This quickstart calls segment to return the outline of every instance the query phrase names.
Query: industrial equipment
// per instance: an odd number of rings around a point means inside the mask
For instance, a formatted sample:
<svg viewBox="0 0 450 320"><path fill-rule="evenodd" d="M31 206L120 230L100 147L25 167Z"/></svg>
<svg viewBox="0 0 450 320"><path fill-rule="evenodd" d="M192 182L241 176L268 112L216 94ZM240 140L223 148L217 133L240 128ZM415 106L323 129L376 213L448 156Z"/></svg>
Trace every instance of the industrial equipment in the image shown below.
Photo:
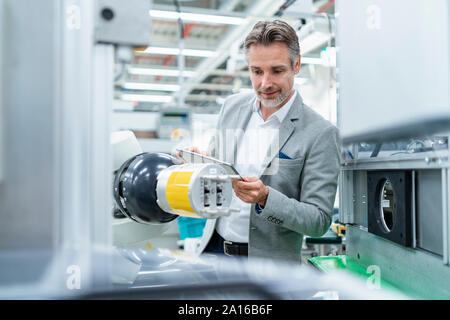
<svg viewBox="0 0 450 320"><path fill-rule="evenodd" d="M346 1L336 1L338 69L338 121L343 141L343 158L339 189L339 222L346 224L346 259L366 270L375 267L383 280L412 297L419 298L448 299L450 295L449 238L450 152L448 142L450 100L449 95L450 56L449 52L450 6L449 1L435 1L431 4L424 0L404 1ZM400 9L408 6L408 14Z"/></svg>
<svg viewBox="0 0 450 320"><path fill-rule="evenodd" d="M414 136L427 135L446 130L450 127L450 96L448 88L450 87L450 36L449 3L445 0L428 1L422 0L377 1L367 0L356 0L344 1L336 1L336 25L338 89L338 119L344 143L353 142L386 141ZM408 14L403 10L408 7Z"/></svg>
<svg viewBox="0 0 450 320"><path fill-rule="evenodd" d="M0 0L0 63L1 67L0 110L2 147L0 154L0 164L3 168L0 191L1 215L5 222L0 227L0 250L1 254L13 252L18 256L38 257L33 263L23 264L19 270L17 260L12 266L1 262L0 289L10 294L19 287L36 297L50 288L66 294L74 293L72 286L67 286L67 279L73 270L79 270L81 290L89 290L97 286L111 286L111 257L105 253L112 249L111 206L112 201L111 190L112 154L110 148L110 122L114 85L115 62L121 62L118 56L119 48L127 47L129 52L133 47L149 45L151 34L151 20L148 13L153 3L149 0L133 0L126 3L115 0L45 0L33 2L22 0Z"/></svg>
<svg viewBox="0 0 450 320"><path fill-rule="evenodd" d="M178 225L191 220L200 225L207 218L215 218L228 215L233 211L229 206L231 202L232 193L231 180L233 176L227 174L226 169L216 164L183 164L179 159L164 153L144 153L134 133L128 130L114 131L111 135L111 144L113 151L113 193L114 197L113 222L113 245L118 246L135 246L149 248L159 247L174 248L177 240L170 236L173 226L170 222L181 216L184 218L178 221Z"/></svg>
<svg viewBox="0 0 450 320"><path fill-rule="evenodd" d="M181 164L178 159L167 154L160 154L143 153L131 158L123 164L116 174L114 184L114 197L118 206L125 215L134 220L141 223L157 224L170 222L179 216L195 218L215 218L229 215L231 211L230 205L232 196L231 178L221 166L214 164Z"/></svg>
<svg viewBox="0 0 450 320"><path fill-rule="evenodd" d="M185 138L182 133L184 132L189 133L191 129L191 113L188 107L165 107L160 111L160 115L158 129L158 137L164 139L178 139Z"/></svg>

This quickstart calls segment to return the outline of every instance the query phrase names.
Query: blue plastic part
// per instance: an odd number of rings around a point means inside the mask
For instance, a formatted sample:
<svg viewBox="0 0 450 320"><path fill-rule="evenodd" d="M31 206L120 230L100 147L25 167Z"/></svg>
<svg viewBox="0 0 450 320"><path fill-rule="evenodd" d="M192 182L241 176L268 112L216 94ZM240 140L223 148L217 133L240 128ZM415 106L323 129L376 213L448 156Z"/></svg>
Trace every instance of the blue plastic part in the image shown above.
<svg viewBox="0 0 450 320"><path fill-rule="evenodd" d="M179 217L177 221L178 223L180 236L180 240L183 240L187 238L197 238L202 236L204 227L206 223L206 219L191 218L185 217Z"/></svg>

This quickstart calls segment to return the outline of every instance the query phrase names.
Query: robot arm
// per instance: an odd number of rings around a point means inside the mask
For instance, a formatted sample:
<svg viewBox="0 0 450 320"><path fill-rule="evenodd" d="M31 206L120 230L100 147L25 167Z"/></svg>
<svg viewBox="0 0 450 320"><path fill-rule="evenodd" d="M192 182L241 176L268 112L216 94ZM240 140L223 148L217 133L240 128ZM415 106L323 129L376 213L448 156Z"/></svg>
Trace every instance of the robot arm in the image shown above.
<svg viewBox="0 0 450 320"><path fill-rule="evenodd" d="M231 180L225 169L219 165L210 163L204 164L183 164L176 158L170 155L161 153L142 153L140 149L136 147L137 141L131 132L132 137L125 139L114 139L121 142L120 148L117 141L114 147L115 159L121 161L132 153L138 153L125 160L115 173L113 190L115 202L123 214L137 222L147 224L160 224L169 222L180 216L198 218L216 218L229 215L233 211L230 207L232 196L232 189ZM122 131L121 135L126 135Z"/></svg>

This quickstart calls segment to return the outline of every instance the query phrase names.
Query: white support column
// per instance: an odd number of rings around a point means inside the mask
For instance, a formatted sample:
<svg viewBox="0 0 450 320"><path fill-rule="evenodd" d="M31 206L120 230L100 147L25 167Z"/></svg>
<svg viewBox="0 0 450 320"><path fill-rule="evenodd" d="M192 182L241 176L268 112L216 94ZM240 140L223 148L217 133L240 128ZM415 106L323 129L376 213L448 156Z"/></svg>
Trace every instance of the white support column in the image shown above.
<svg viewBox="0 0 450 320"><path fill-rule="evenodd" d="M450 212L449 203L449 195L450 177L448 168L444 168L442 171L442 198L443 204L442 213L443 215L442 219L443 245L443 262L445 265L449 265L449 254L450 256L449 247L450 249L449 240L449 230L450 232L449 223Z"/></svg>
<svg viewBox="0 0 450 320"><path fill-rule="evenodd" d="M353 170L342 170L341 168L339 179L339 221L345 224L350 223L354 223L354 201L355 203L353 188Z"/></svg>
<svg viewBox="0 0 450 320"><path fill-rule="evenodd" d="M443 264L449 264L448 241L448 230L449 204L448 200L449 192L448 188L449 184L449 173L447 168L443 168L442 171L442 221L443 243Z"/></svg>
<svg viewBox="0 0 450 320"><path fill-rule="evenodd" d="M108 252L112 248L110 212L111 158L109 137L110 131L110 110L112 103L113 69L114 65L113 60L114 52L111 46L94 46L94 0L62 0L57 10L61 18L59 27L59 42L56 46L59 60L54 63L59 65L57 72L59 87L55 88L55 103L58 107L55 116L55 154L58 170L56 185L60 187L55 197L55 205L59 212L54 228L56 249L58 253L57 260L53 265L53 272L49 274L65 294L80 294L94 288L104 288L110 284L110 266ZM71 266L80 272L80 291L67 288L66 281Z"/></svg>
<svg viewBox="0 0 450 320"><path fill-rule="evenodd" d="M0 184L2 183L3 177L4 171L3 173L4 159L4 151L3 147L4 143L3 138L4 140L3 107L3 74L4 73L0 72ZM4 20L3 16L4 8L4 1L0 0L0 70L3 70L3 26Z"/></svg>
<svg viewBox="0 0 450 320"><path fill-rule="evenodd" d="M99 285L103 286L107 284L111 283L111 263L109 254L112 249L112 185L113 159L110 141L112 110L114 83L114 47L111 45L96 45L94 49L93 82L92 101L90 119L91 117L91 150L90 169L93 174L91 174L90 206L92 211L91 220L91 233L92 259L96 265L93 271L94 279L93 285L97 287L97 281L100 281Z"/></svg>
<svg viewBox="0 0 450 320"><path fill-rule="evenodd" d="M55 134L53 142L55 146L54 153L58 169L55 178L55 185L59 188L54 196L55 207L57 211L54 227L54 235L55 248L58 254L53 264L53 269L49 276L64 293L71 294L81 293L78 289L89 289L92 285L90 253L91 233L91 218L93 213L90 205L91 177L94 173L90 171L91 153L90 143L91 137L91 108L93 37L93 14L92 1L86 0L65 0L54 2L56 13L58 19L55 25L55 34L57 39L55 45L56 56L55 67L55 80L54 94L55 104L59 107L54 109L54 120ZM65 284L68 270L78 270L80 287L75 290Z"/></svg>
<svg viewBox="0 0 450 320"><path fill-rule="evenodd" d="M450 212L449 197L450 175L450 169L447 169L447 193L446 197L447 201L447 212L444 213L446 217L444 218L443 222L444 226L448 226L444 229L443 240L447 243L445 244L444 245L444 252L448 252L446 257L444 257L444 263L448 266L450 266Z"/></svg>
<svg viewBox="0 0 450 320"><path fill-rule="evenodd" d="M411 202L412 216L411 220L412 224L412 248L416 249L417 245L417 237L416 230L417 232L417 227L416 202L417 204L416 197L416 171L412 169L412 197Z"/></svg>

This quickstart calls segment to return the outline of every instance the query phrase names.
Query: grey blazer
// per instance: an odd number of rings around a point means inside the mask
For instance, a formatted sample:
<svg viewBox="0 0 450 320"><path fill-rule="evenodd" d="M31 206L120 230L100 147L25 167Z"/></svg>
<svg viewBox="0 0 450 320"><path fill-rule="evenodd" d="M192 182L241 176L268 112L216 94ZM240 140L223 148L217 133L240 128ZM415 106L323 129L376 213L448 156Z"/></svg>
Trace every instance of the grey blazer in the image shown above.
<svg viewBox="0 0 450 320"><path fill-rule="evenodd" d="M299 93L296 98L289 112L281 124L279 133L279 152L272 153L266 160L266 169L260 178L265 185L269 187L269 193L265 208L258 214L253 203L251 207L249 231L249 259L254 257L261 258L280 259L301 262L301 252L303 235L318 237L324 234L330 227L340 165L340 154L338 129L303 103ZM240 135L229 135L238 128L242 133L248 123L256 97L253 93L231 95L225 102L219 114L217 133L210 145L209 151L212 155L233 164ZM212 219L207 221L201 240L196 251L199 255L206 246L214 231L216 220ZM280 151L292 159L279 158ZM276 174L266 175L271 167Z"/></svg>

